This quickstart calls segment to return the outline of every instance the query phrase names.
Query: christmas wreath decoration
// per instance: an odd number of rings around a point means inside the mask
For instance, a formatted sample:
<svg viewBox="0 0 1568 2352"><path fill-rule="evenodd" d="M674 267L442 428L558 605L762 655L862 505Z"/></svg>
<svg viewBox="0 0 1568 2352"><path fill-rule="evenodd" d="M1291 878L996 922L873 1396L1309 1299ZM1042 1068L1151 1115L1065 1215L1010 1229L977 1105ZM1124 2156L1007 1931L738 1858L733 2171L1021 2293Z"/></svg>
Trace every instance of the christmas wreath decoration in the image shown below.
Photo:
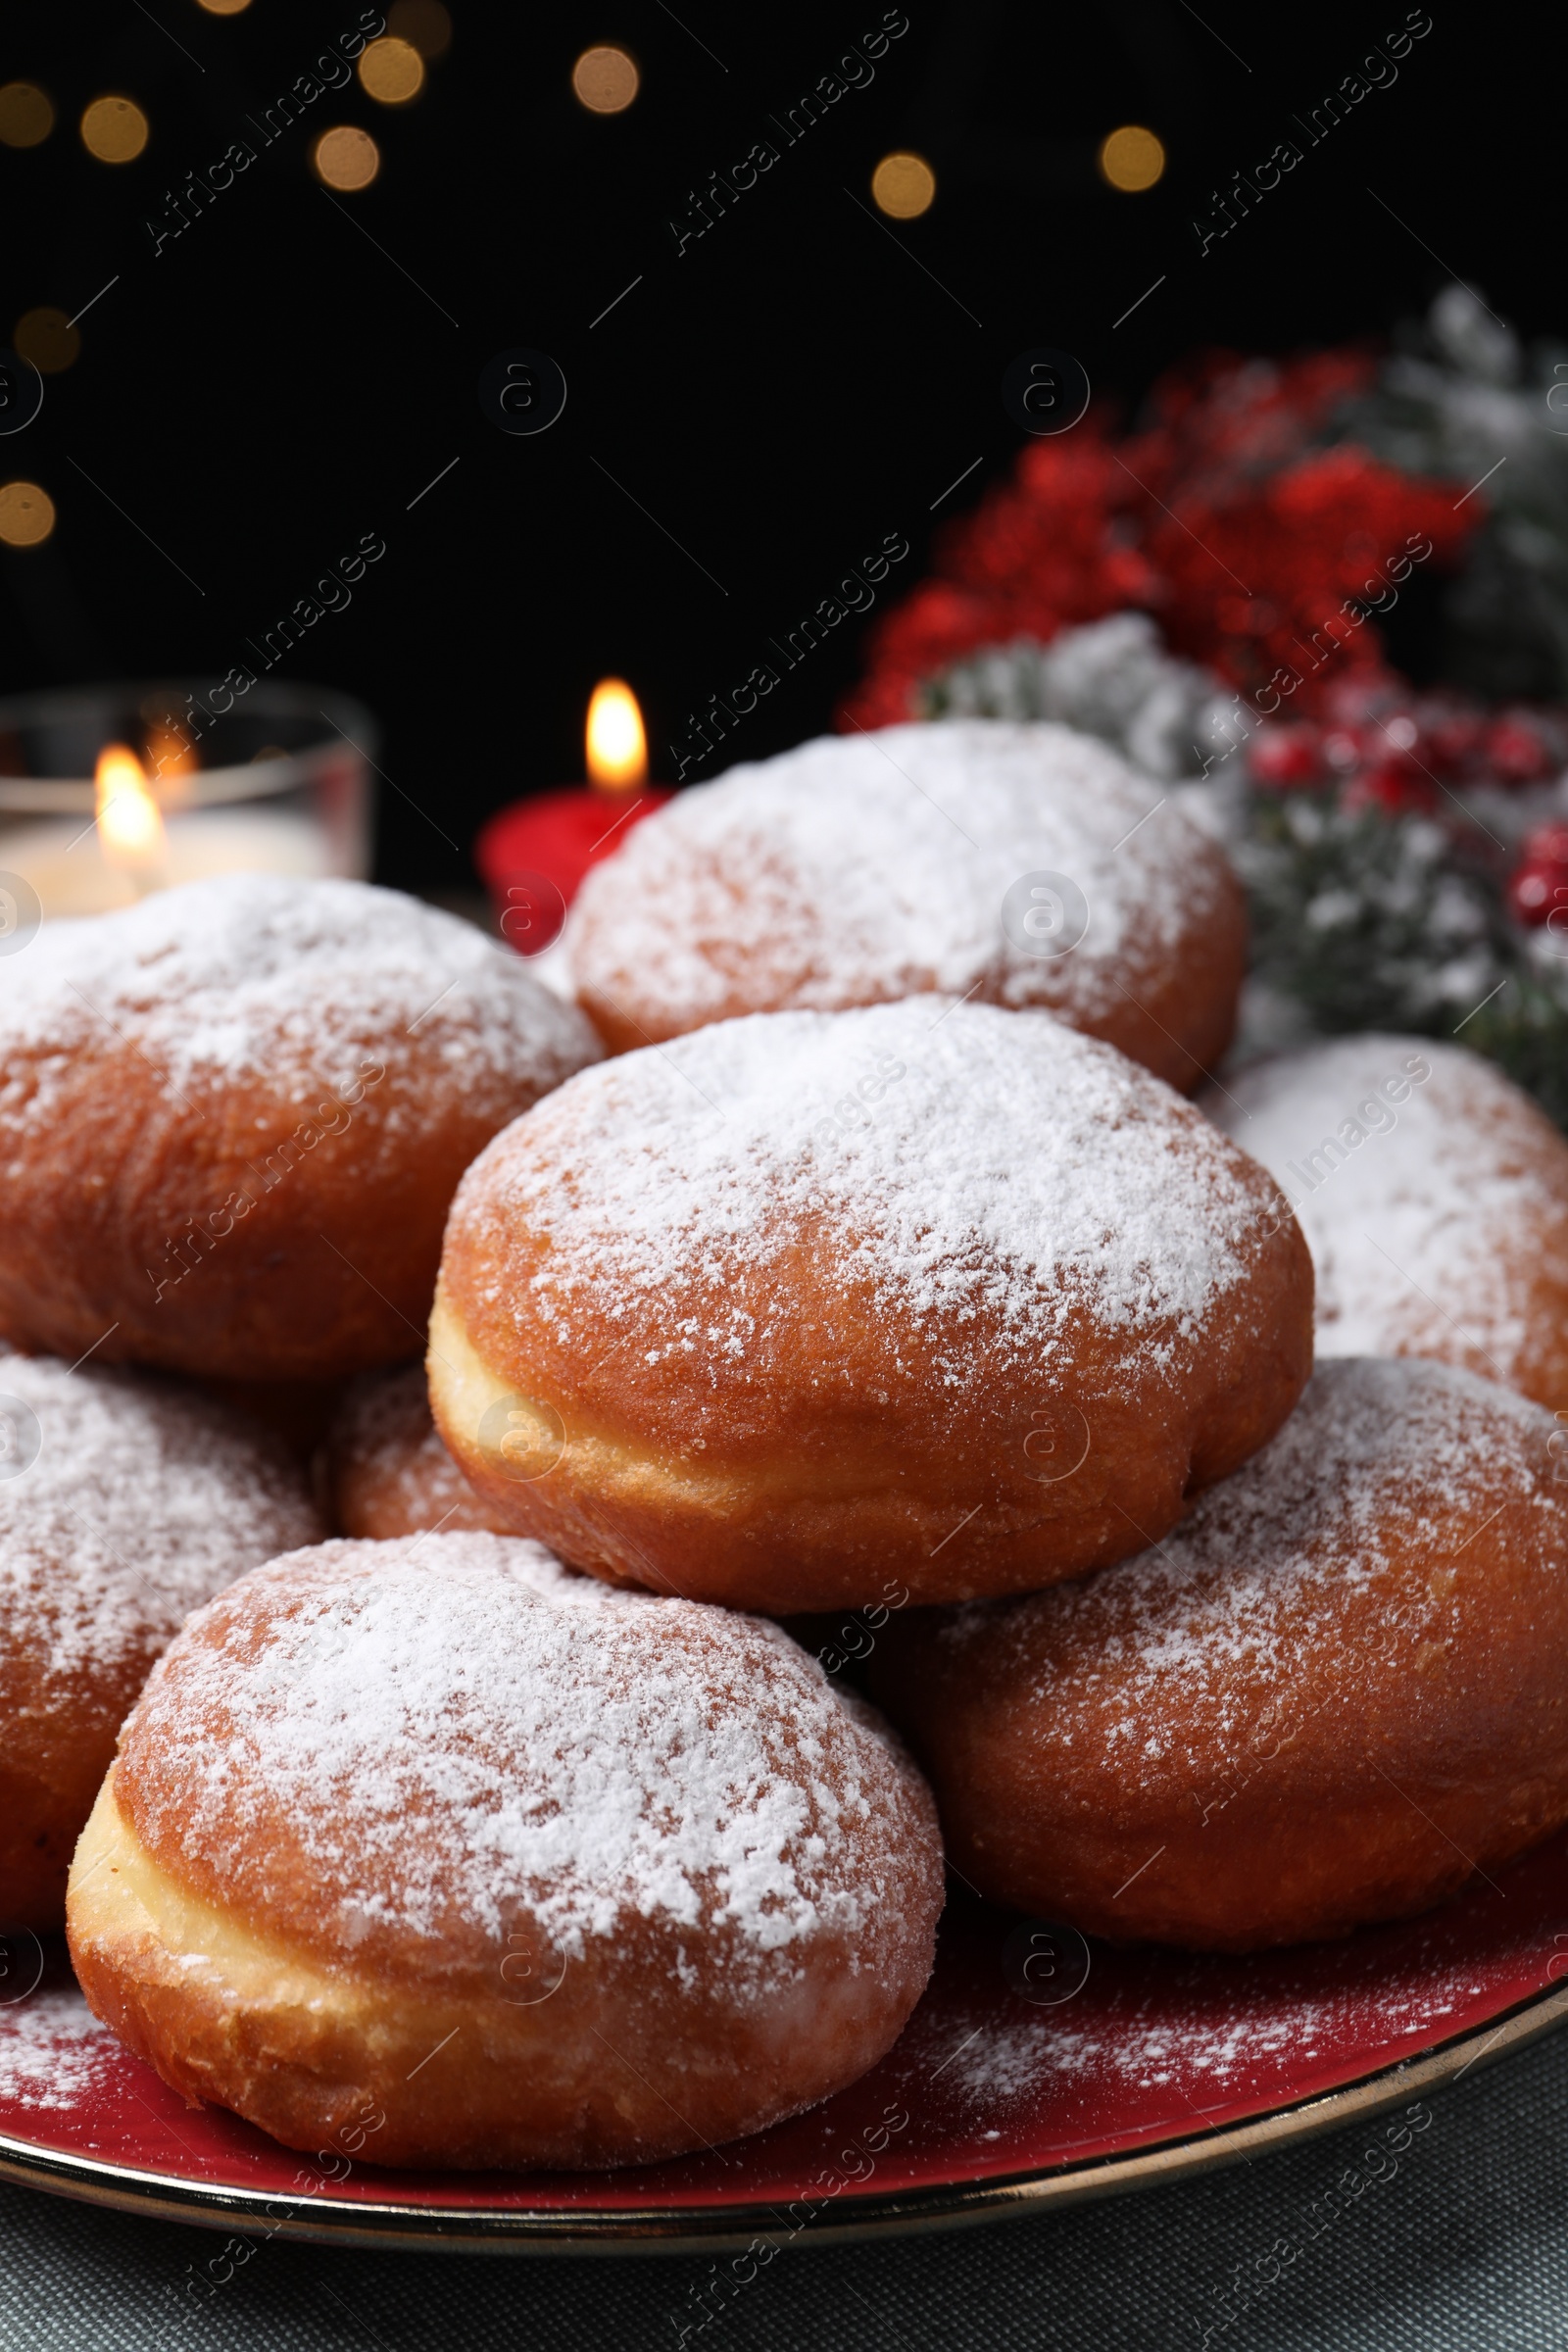
<svg viewBox="0 0 1568 2352"><path fill-rule="evenodd" d="M872 631L868 671L841 712L847 726L964 714L1056 718L1098 734L1195 801L1224 832L1250 892L1256 950L1244 1031L1253 1049L1382 1025L1450 1036L1494 1056L1568 1128L1568 349L1544 345L1529 354L1470 290L1452 285L1392 352L1330 349L1276 363L1222 353L1188 362L1159 381L1134 432L1093 413L1074 433L1029 445L1006 483L940 541L935 572ZM1388 622L1414 579L1442 575L1446 640L1442 684L1416 687L1390 659Z"/></svg>

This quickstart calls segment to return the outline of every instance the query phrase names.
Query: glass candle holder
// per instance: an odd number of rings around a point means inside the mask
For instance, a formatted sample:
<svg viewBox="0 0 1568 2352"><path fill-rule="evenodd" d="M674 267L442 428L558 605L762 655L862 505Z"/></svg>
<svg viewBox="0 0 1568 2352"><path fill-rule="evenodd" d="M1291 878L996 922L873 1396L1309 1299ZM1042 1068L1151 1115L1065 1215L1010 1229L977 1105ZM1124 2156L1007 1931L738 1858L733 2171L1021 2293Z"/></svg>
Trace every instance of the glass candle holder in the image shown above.
<svg viewBox="0 0 1568 2352"><path fill-rule="evenodd" d="M184 683L92 686L45 691L0 701L0 951L44 919L108 912L161 888L239 870L307 878L367 876L371 857L372 766L379 734L370 712L347 695L307 685L259 682L227 713L214 714ZM132 761L115 761L109 799L95 777L110 773L101 757L112 746L124 748Z"/></svg>

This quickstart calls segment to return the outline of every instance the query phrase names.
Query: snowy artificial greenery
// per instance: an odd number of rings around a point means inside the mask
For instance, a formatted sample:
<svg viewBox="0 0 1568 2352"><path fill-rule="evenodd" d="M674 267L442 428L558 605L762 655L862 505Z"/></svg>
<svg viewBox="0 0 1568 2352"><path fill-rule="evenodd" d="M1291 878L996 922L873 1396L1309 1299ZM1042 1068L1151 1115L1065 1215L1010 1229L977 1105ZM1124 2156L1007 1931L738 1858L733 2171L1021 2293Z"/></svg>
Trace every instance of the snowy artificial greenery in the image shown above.
<svg viewBox="0 0 1568 2352"><path fill-rule="evenodd" d="M1346 807L1338 790L1262 787L1250 776L1246 741L1235 737L1236 701L1210 673L1166 655L1150 616L1130 612L1063 633L1046 647L1026 640L979 653L938 674L925 690L928 715L1055 720L1100 737L1179 794L1185 806L1222 838L1249 891L1253 958L1241 1045L1243 1054L1374 1028L1453 1038L1495 1060L1568 1130L1568 940L1546 929L1524 935L1505 912L1496 848L1511 856L1526 827L1564 806L1563 789L1475 793L1439 822L1424 813ZM1201 781L1207 744L1228 747Z"/></svg>
<svg viewBox="0 0 1568 2352"><path fill-rule="evenodd" d="M1195 747L1209 740L1217 721L1234 709L1234 700L1210 672L1166 654L1154 621L1143 612L1127 612L1062 633L1047 646L1026 638L979 653L945 669L926 684L921 714L930 718L977 716L1016 720L1053 720L1097 736L1121 752L1133 765L1164 782L1196 773L1200 762Z"/></svg>
<svg viewBox="0 0 1568 2352"><path fill-rule="evenodd" d="M1568 700L1568 343L1544 342L1524 350L1513 330L1470 288L1453 282L1437 297L1423 325L1402 330L1370 391L1348 405L1339 421L1341 434L1405 472L1476 484L1483 514L1461 570L1445 595L1449 638L1446 667L1452 684L1495 701L1523 698Z"/></svg>

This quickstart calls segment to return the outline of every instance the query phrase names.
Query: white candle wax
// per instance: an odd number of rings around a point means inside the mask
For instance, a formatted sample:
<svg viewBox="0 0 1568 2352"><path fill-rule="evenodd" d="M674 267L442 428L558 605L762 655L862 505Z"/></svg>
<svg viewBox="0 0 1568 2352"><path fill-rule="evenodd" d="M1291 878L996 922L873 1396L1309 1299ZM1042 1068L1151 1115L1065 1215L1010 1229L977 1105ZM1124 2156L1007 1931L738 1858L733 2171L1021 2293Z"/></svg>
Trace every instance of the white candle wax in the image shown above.
<svg viewBox="0 0 1568 2352"><path fill-rule="evenodd" d="M293 811L248 807L174 811L166 816L167 853L154 879L160 889L242 869L310 879L326 875L332 870L327 839L312 818ZM34 820L0 829L0 871L22 875L37 895L45 917L103 913L134 903L141 894L133 877L105 858L95 824L88 818Z"/></svg>

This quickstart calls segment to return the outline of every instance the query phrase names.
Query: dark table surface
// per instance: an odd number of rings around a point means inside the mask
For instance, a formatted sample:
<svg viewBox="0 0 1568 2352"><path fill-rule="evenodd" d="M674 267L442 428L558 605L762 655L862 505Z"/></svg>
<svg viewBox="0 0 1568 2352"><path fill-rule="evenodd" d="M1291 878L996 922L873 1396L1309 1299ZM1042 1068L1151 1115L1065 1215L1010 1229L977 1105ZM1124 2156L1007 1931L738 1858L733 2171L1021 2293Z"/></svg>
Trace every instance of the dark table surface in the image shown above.
<svg viewBox="0 0 1568 2352"><path fill-rule="evenodd" d="M1558 2352L1568 2341L1568 2034L1559 2034L1435 2095L1428 2122L1399 2156L1367 2158L1385 2127L1362 2127L1205 2178L1034 2218L923 2236L783 2252L702 2329L694 2326L709 2263L692 2257L578 2258L387 2254L271 2241L197 2301L186 2282L222 2258L223 2237L0 2186L0 2352L151 2352L151 2347L277 2352L526 2352L559 2345L576 2352L682 2351L740 2352L802 2352L840 2345L869 2352L1167 2352L1209 2345L1252 2352Z"/></svg>

